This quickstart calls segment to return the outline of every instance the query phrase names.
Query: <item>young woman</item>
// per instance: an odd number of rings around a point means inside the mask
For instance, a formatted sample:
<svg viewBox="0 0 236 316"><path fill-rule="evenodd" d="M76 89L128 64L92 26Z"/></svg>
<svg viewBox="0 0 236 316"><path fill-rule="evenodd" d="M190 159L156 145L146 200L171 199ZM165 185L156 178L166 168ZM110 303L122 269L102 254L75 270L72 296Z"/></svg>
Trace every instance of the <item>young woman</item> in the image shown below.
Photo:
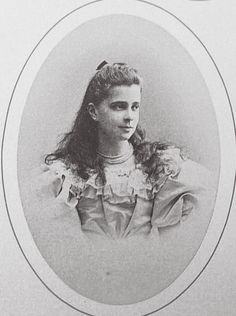
<svg viewBox="0 0 236 316"><path fill-rule="evenodd" d="M214 199L214 193L209 172L203 167L189 159L184 158L179 148L165 144L145 140L145 135L139 124L139 110L142 105L141 99L142 91L142 80L136 70L125 64L102 64L89 83L71 131L65 135L54 152L46 156L43 171L38 168L31 173L20 188L24 212L33 238L41 254L51 268L66 284L85 297L108 304L129 304L152 297L170 285L183 271L196 253L206 232L212 214ZM39 264L45 261L36 259L36 270L41 275Z"/></svg>
<svg viewBox="0 0 236 316"><path fill-rule="evenodd" d="M198 164L184 157L179 148L157 142L150 142L145 140L145 134L139 125L139 111L141 104L142 80L137 71L126 64L117 63L113 64L104 63L99 66L89 83L80 108L71 131L65 135L55 152L46 156L45 163L45 173L52 175L51 185L55 200L63 202L64 212L70 214L72 210L77 217L76 224L83 233L89 236L98 235L113 239L118 239L138 235L157 235L167 227L176 226L183 222L190 214L198 212L207 193L206 170Z"/></svg>

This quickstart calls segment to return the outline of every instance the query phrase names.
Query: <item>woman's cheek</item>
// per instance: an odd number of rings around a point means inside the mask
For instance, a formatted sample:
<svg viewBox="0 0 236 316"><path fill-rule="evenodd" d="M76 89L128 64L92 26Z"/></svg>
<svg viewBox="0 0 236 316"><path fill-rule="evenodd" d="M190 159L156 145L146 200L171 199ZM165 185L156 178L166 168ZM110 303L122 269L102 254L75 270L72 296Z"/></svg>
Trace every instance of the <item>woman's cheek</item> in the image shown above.
<svg viewBox="0 0 236 316"><path fill-rule="evenodd" d="M139 112L136 117L136 121L135 119L136 125L137 125L139 121Z"/></svg>

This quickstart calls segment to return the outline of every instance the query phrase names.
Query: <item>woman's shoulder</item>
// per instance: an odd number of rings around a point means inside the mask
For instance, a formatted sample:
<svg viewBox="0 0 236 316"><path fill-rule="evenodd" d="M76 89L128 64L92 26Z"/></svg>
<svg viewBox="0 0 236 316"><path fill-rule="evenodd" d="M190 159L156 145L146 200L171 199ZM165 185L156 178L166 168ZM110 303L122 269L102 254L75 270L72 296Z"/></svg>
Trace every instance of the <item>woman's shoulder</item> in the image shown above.
<svg viewBox="0 0 236 316"><path fill-rule="evenodd" d="M167 145L156 142L149 142L142 145L136 153L136 159L141 169L147 174L147 178L158 191L164 183L174 183L177 185L183 185L187 187L197 187L208 188L213 186L214 178L211 171L209 171L206 167L190 158L186 151L174 145Z"/></svg>
<svg viewBox="0 0 236 316"><path fill-rule="evenodd" d="M71 191L71 181L69 177L70 172L62 161L55 161L49 164L43 164L40 166L36 166L29 171L27 177L22 181L21 190L21 197L24 213L28 224L38 246L41 247L45 246L44 250L49 248L47 239L49 236L53 236L53 240L58 240L57 236L63 240L63 235L67 241L69 235L75 239L80 237L80 229L78 229L80 222L76 209L77 200Z"/></svg>
<svg viewBox="0 0 236 316"><path fill-rule="evenodd" d="M119 202L122 197L122 201L135 195L148 199L152 198L154 194L169 186L174 187L183 187L188 189L205 188L209 188L208 184L211 179L210 172L204 167L198 163L188 158L186 154L179 148L175 146L170 146L163 148L157 147L154 142L155 150L149 151L149 157L146 152L142 152L146 155L142 161L135 156L135 163L125 169L121 169L116 166L105 170L106 178L106 183L101 182L97 173L92 170L88 173L88 178L84 179L78 175L75 165L69 164L61 160L56 160L43 166L44 177L51 186L56 197L61 198L69 203L74 205L82 197L88 197L91 199L97 199L98 195L102 195L110 200Z"/></svg>
<svg viewBox="0 0 236 316"><path fill-rule="evenodd" d="M216 192L216 187L215 178L207 168L201 164L189 158L189 156L179 148L174 146L170 148L157 149L155 153L152 157L154 163L150 166L153 168L150 172L150 177L152 177L154 193L155 193L153 217L152 218L152 224L160 227L171 226L185 219L190 213L194 213L196 216L201 213L202 218L208 219L211 215Z"/></svg>
<svg viewBox="0 0 236 316"><path fill-rule="evenodd" d="M135 151L135 156L136 164L147 176L147 180L155 186L159 185L168 178L175 177L180 173L183 163L188 159L181 149L175 146L171 145L165 145L158 142L145 142L138 147Z"/></svg>
<svg viewBox="0 0 236 316"><path fill-rule="evenodd" d="M77 203L79 197L81 193L84 189L86 184L86 180L81 177L76 173L76 169L74 165L66 163L65 161L57 159L59 160L55 160L48 162L50 163L45 163L41 165L41 173L39 177L41 180L41 187L48 187L48 192L53 193L54 197L63 201L70 206L74 207Z"/></svg>
<svg viewBox="0 0 236 316"><path fill-rule="evenodd" d="M41 169L43 173L49 173L52 175L63 178L63 181L65 178L73 184L79 186L86 182L88 178L95 174L94 170L90 169L91 170L86 170L87 177L85 177L85 178L80 175L78 171L79 169L77 165L66 161L61 159L56 159L58 160L53 160L49 162L41 164Z"/></svg>

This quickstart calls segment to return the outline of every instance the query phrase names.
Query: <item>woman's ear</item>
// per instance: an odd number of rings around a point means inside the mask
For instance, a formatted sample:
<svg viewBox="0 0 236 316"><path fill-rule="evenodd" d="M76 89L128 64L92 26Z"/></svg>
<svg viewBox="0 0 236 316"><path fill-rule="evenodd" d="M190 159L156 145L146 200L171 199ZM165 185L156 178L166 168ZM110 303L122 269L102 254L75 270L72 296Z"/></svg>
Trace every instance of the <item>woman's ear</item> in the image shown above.
<svg viewBox="0 0 236 316"><path fill-rule="evenodd" d="M89 103L87 107L88 112L93 120L96 121L97 121L97 113L95 105L93 103Z"/></svg>

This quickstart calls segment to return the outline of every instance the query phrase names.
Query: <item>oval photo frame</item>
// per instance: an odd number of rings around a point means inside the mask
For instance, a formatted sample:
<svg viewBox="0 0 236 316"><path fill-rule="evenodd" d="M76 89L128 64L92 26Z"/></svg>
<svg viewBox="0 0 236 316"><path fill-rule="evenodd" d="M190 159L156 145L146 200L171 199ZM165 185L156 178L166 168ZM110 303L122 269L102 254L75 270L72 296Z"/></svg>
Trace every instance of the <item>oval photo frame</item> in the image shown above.
<svg viewBox="0 0 236 316"><path fill-rule="evenodd" d="M108 1L94 1L71 12L52 27L36 46L23 68L18 80L10 102L3 139L2 156L3 182L7 209L14 233L21 249L26 259L35 273L48 289L61 300L74 309L88 315L109 315L113 313L124 315L150 314L162 309L180 296L194 282L204 269L214 253L223 233L229 215L235 184L235 174L231 171L235 169L234 162L231 157L235 157L235 133L234 120L228 94L222 77L213 59L202 42L187 26L171 13L156 5L139 1L133 2L121 1L110 6ZM23 210L18 186L17 159L18 138L23 110L33 81L48 55L59 42L70 32L82 24L102 16L120 14L140 17L158 25L175 37L192 57L206 82L214 106L219 132L219 139L221 151L221 166L218 190L213 216L203 241L195 256L182 274L167 288L152 298L135 304L115 306L101 304L80 295L67 286L51 269L41 255L34 242L26 222Z"/></svg>

